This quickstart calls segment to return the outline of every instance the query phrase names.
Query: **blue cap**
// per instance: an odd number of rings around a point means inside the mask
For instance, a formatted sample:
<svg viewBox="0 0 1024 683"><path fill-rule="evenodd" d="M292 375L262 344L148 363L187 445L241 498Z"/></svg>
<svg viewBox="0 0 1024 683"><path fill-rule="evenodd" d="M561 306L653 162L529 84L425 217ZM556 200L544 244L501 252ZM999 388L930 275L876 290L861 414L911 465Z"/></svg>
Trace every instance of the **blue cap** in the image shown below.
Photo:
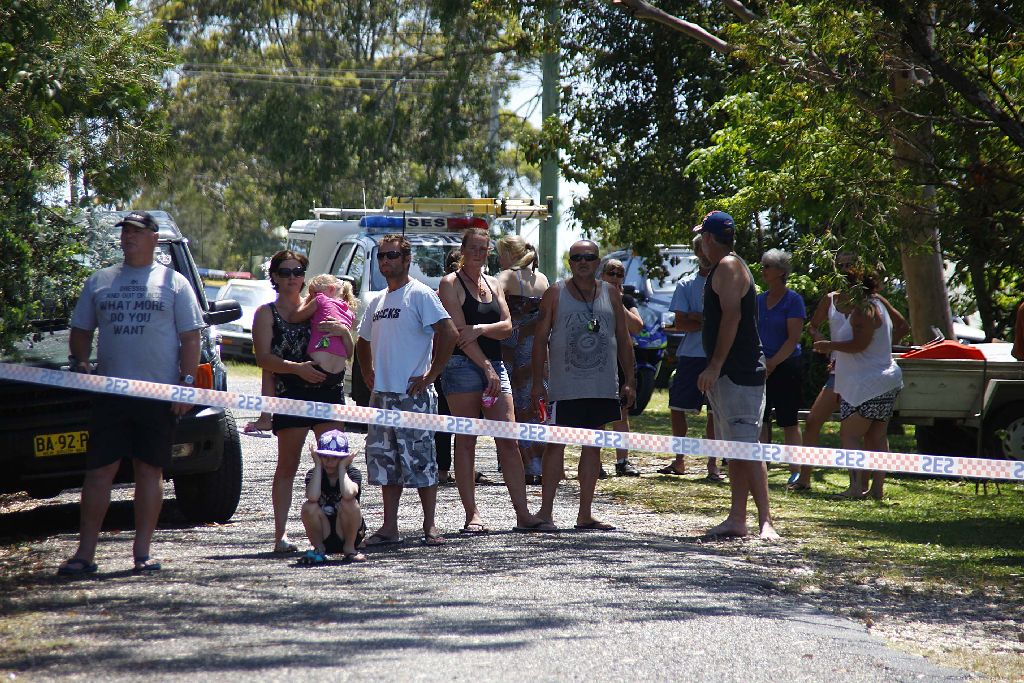
<svg viewBox="0 0 1024 683"><path fill-rule="evenodd" d="M711 232L716 238L725 237L727 242L731 242L734 236L735 228L735 224L733 218L728 214L722 211L712 211L706 215L701 224L693 229L694 232L700 233Z"/></svg>
<svg viewBox="0 0 1024 683"><path fill-rule="evenodd" d="M336 457L344 458L349 456L349 442L347 437L341 430L331 430L326 432L319 437L316 453L321 456Z"/></svg>

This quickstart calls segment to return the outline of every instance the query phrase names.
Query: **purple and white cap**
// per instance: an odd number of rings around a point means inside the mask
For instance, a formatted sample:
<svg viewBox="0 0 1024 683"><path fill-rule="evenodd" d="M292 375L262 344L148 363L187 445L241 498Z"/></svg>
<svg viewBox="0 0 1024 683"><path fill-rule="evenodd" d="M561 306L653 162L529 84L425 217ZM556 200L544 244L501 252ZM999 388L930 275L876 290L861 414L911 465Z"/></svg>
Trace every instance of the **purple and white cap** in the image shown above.
<svg viewBox="0 0 1024 683"><path fill-rule="evenodd" d="M318 442L318 447L315 452L321 456L344 458L349 456L349 442L347 436L341 430L330 430L320 436Z"/></svg>

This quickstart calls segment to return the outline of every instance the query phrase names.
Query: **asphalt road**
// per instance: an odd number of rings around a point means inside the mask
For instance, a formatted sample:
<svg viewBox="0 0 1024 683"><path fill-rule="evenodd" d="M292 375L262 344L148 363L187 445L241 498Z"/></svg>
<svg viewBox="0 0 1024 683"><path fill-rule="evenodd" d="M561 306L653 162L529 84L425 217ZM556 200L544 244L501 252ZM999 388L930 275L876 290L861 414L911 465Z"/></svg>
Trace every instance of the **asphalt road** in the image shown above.
<svg viewBox="0 0 1024 683"><path fill-rule="evenodd" d="M274 680L321 677L331 680L571 680L860 681L961 680L970 676L890 648L859 622L825 614L801 596L779 590L769 574L755 564L722 556L694 541L646 532L645 514L623 510L599 496L596 513L620 526L617 532L512 533L513 518L504 486L477 487L481 508L493 534L470 537L456 533L463 521L456 489L441 488L437 512L449 542L440 547L421 546L417 499L407 493L402 506L403 545L370 553L368 563L301 568L292 558L272 555L269 489L276 445L275 439L243 436L245 471L243 499L230 525L189 527L178 514L170 484L153 551L165 570L145 576L132 576L130 491L118 491L98 550L99 575L83 580L58 579L52 571L75 547L78 495L70 492L27 510L0 516L0 543L29 542L46 567L1 603L0 638L5 624L30 624L38 647L0 652L0 674L31 680L82 680L191 679L218 675ZM563 486L555 521L570 528L575 518L575 485ZM381 519L379 488L367 487L363 508L371 531ZM482 470L497 477L493 442L482 439L479 456ZM290 526L293 541L303 538L297 511L302 492L300 475ZM233 388L256 392L257 381L233 382ZM539 487L530 487L530 500L539 505Z"/></svg>

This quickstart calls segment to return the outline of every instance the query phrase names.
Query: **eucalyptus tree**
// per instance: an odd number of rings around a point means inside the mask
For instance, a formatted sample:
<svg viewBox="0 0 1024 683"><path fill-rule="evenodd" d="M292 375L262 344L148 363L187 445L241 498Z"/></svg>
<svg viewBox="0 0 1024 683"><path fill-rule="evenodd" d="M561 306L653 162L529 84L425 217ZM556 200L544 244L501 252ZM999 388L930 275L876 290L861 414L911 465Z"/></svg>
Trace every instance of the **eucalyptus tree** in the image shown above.
<svg viewBox="0 0 1024 683"><path fill-rule="evenodd" d="M704 179L704 192L717 203L749 216L774 206L814 228L819 243L868 245L871 252L899 252L899 268L906 283L915 340L929 339L932 326L950 334L950 319L939 243L940 227L946 254L956 257L970 277L989 332L998 332L999 317L988 303L1001 291L1013 290L1012 274L1022 255L1020 233L1023 134L1021 109L1023 61L1019 47L1024 8L1011 2L934 4L895 0L872 2L766 2L748 7L736 0L723 0L719 6L732 12L732 22L693 23L642 0L618 0L615 5L641 20L651 20L683 34L747 69L746 75L730 82L729 95L718 108L729 117L706 150L693 154L689 172Z"/></svg>
<svg viewBox="0 0 1024 683"><path fill-rule="evenodd" d="M81 230L72 220L67 206L100 204L128 198L142 178L158 174L166 139L164 96L159 79L171 63L160 28L138 23L119 2L116 8L98 0L22 0L0 6L0 250L4 257L0 272L0 349L7 349L29 329L29 321L42 315L58 315L66 297L76 292L82 274L75 256L83 251Z"/></svg>
<svg viewBox="0 0 1024 683"><path fill-rule="evenodd" d="M537 173L519 150L517 141L528 132L526 123L500 108L517 78L523 34L514 16L464 2L343 0L339 2L182 0L153 4L154 16L165 25L183 60L173 84L172 122L177 146L176 170L163 183L146 189L153 200L181 206L187 230L191 230L204 199L209 206L204 224L224 236L219 249L237 256L242 242L251 241L251 233L307 216L312 206L378 206L387 194L431 195L498 194L530 181Z"/></svg>

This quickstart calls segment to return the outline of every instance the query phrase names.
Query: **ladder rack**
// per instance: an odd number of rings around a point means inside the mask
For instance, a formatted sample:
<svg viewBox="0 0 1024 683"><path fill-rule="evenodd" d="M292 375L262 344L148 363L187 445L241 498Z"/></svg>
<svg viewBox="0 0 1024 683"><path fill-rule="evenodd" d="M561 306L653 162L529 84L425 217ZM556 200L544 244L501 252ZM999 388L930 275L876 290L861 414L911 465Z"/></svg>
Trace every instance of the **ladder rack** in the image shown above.
<svg viewBox="0 0 1024 683"><path fill-rule="evenodd" d="M531 199L495 198L437 198L390 196L385 199L384 207L385 211L394 211L452 213L492 218L545 219L551 214L550 204L541 204Z"/></svg>

